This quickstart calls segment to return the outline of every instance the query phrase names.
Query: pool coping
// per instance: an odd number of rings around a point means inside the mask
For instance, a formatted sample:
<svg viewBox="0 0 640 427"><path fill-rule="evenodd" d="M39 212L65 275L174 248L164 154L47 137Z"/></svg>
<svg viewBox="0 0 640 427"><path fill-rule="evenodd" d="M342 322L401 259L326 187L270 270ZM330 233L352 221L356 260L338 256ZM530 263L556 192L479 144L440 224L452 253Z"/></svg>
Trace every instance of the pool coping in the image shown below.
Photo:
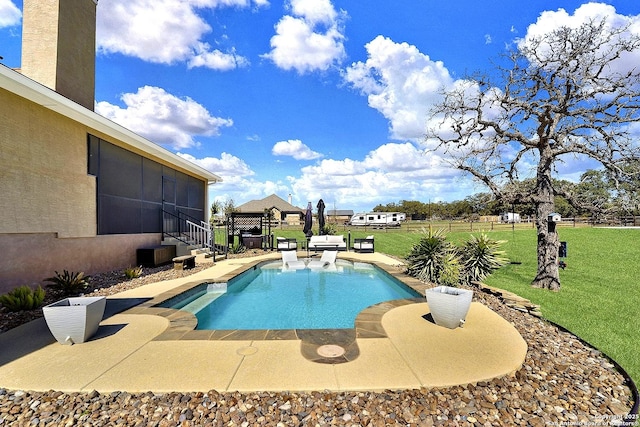
<svg viewBox="0 0 640 427"><path fill-rule="evenodd" d="M358 314L353 328L329 329L237 330L196 330L197 320L194 314L176 309L160 307L158 305L203 283L225 283L239 275L262 264L279 260L281 254L275 253L270 256L244 263L237 268L225 274L210 278L202 278L196 281L190 281L159 294L135 307L129 309L125 313L160 316L170 322L164 332L154 338L153 341L190 341L195 340L212 341L281 340L298 340L302 342L302 353L309 360L319 363L344 363L355 359L360 355L356 339L379 338L387 338L387 334L382 324L383 315L394 308L426 301L421 297L386 301L367 307ZM347 254L340 254L340 260L372 264L424 297L426 289L430 286L404 273L401 267L369 260L365 261ZM333 356L323 356L321 349L325 346L338 346L344 349L344 354Z"/></svg>
<svg viewBox="0 0 640 427"><path fill-rule="evenodd" d="M307 336L302 330L298 339L232 340L154 339L166 332L170 320L154 313L165 309L147 307L152 298L184 283L224 276L228 272L236 273L239 265L251 263L249 258L216 261L212 266L184 277L151 283L113 295L106 304L112 307L95 336L82 345L66 346L56 343L42 318L0 335L0 347L5 348L0 359L0 375L3 387L43 391L52 390L113 392L125 390L129 392L222 391L247 392L261 391L364 391L401 390L449 386L476 382L511 374L521 368L527 353L527 344L512 324L479 302L472 303L466 327L453 330L436 326L428 316L429 310L427 300L390 309L381 318L387 337L374 339L354 339L355 330L331 330L326 334L316 332ZM401 262L383 254L354 254L357 260L388 264L392 275L402 271ZM273 252L252 260L278 259L279 255ZM338 339L356 346L334 346Z"/></svg>

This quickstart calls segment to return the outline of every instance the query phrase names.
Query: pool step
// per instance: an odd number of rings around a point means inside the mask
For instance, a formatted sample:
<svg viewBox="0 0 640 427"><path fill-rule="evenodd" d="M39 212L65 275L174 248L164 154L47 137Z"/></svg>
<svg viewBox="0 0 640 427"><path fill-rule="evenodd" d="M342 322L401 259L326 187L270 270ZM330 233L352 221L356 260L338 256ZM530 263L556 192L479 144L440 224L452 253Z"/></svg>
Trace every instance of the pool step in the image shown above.
<svg viewBox="0 0 640 427"><path fill-rule="evenodd" d="M218 298L226 293L226 289L221 290L209 291L195 300L181 308L181 310L196 314L206 306Z"/></svg>

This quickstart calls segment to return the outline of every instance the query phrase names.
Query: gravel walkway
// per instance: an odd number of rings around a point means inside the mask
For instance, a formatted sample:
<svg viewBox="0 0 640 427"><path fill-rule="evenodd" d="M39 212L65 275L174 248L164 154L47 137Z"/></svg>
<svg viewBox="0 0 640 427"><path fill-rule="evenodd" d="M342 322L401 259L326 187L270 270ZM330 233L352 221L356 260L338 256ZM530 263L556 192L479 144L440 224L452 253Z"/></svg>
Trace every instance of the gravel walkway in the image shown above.
<svg viewBox="0 0 640 427"><path fill-rule="evenodd" d="M475 292L474 300L484 303L514 325L528 343L529 350L523 367L513 375L475 384L447 388L374 392L335 392L323 391L304 393L275 392L253 393L171 393L165 394L116 392L107 394L91 393L38 392L0 389L0 426L105 426L109 425L136 426L315 426L336 425L359 426L442 426L474 425L479 426L622 425L624 416L629 413L634 403L624 378L600 352L584 345L579 339L533 316L507 307L492 295ZM190 274L205 268L205 264L184 272L176 271L169 267L146 269L142 277L127 281L117 272L93 276L91 295L109 295L146 284ZM0 310L0 332L40 316L41 309L27 315L13 316Z"/></svg>

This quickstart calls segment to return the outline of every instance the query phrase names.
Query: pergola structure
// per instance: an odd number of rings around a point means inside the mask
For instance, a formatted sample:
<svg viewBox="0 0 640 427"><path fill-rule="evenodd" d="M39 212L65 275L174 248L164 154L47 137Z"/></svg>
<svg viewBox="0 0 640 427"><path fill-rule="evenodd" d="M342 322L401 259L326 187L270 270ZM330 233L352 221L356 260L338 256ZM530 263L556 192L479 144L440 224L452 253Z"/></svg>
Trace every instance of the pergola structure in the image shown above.
<svg viewBox="0 0 640 427"><path fill-rule="evenodd" d="M238 236L238 243L243 245L248 248L273 249L273 243L271 240L271 224L267 214L235 212L227 216L227 243L226 248L233 247L236 243L236 236Z"/></svg>

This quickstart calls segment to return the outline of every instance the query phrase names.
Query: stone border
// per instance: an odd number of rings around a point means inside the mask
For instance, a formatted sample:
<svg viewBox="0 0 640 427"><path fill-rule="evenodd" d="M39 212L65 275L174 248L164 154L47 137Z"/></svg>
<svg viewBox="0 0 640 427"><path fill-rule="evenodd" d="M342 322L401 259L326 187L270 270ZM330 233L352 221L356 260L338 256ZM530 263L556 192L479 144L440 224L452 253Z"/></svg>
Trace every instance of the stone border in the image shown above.
<svg viewBox="0 0 640 427"><path fill-rule="evenodd" d="M301 334L308 334L308 330L200 330L196 330L197 320L193 314L170 308L159 307L158 305L203 283L224 283L249 270L255 269L261 264L280 259L278 255L264 259L256 260L243 265L226 274L213 279L188 282L161 294L127 311L130 314L149 314L164 317L169 321L169 327L161 334L153 339L157 341L170 340L301 340L299 331L307 331ZM423 302L422 298L415 298L381 302L365 309L357 316L353 329L357 338L386 338L386 333L380 322L384 314L395 307L417 302ZM340 259L353 262L362 262L376 265L382 270L423 296L430 286L402 272L400 266L392 266L342 255Z"/></svg>
<svg viewBox="0 0 640 427"><path fill-rule="evenodd" d="M609 356L598 349L594 346L566 328L558 324L543 317L539 305L534 304L529 300L519 296L509 291L504 290L487 285L481 282L474 281L470 283L475 286L481 291L498 297L500 301L510 308L526 313L544 320L555 327L559 330L570 334L586 346L595 349L599 352L614 365L615 369L624 377L625 381L624 385L630 389L634 403L630 411L622 420L622 425L636 425L639 418L638 415L640 408L640 396L636 385L625 369Z"/></svg>
<svg viewBox="0 0 640 427"><path fill-rule="evenodd" d="M527 313L539 318L543 318L539 305L534 304L529 300L519 296L509 291L504 290L487 285L481 282L474 281L470 283L475 286L480 290L486 293L496 296L507 306L516 310Z"/></svg>

